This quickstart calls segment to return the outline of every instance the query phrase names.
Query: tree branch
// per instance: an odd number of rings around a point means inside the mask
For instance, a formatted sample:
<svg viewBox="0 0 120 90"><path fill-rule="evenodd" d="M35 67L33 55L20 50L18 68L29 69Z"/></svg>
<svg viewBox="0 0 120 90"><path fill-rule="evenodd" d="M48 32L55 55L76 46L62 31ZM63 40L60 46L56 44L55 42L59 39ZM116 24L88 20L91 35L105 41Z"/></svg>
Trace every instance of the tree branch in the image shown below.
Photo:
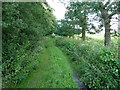
<svg viewBox="0 0 120 90"><path fill-rule="evenodd" d="M117 2L112 2L105 8L107 9L111 8L112 5L116 3Z"/></svg>
<svg viewBox="0 0 120 90"><path fill-rule="evenodd" d="M110 0L108 0L105 4L103 8L107 7L110 3Z"/></svg>
<svg viewBox="0 0 120 90"><path fill-rule="evenodd" d="M120 12L118 12L117 10L115 11L108 16L109 19L111 19L113 15L118 14L120 14Z"/></svg>

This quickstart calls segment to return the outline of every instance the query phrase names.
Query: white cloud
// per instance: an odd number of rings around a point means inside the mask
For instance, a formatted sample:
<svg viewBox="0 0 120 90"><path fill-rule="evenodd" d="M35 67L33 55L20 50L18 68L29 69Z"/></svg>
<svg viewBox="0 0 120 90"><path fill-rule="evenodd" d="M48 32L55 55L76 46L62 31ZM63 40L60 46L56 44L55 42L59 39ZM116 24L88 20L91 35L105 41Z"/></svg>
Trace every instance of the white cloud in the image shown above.
<svg viewBox="0 0 120 90"><path fill-rule="evenodd" d="M63 19L64 19L64 17L66 9L63 3L59 2L59 0L47 0L48 4L55 10L53 12L56 17L58 20Z"/></svg>

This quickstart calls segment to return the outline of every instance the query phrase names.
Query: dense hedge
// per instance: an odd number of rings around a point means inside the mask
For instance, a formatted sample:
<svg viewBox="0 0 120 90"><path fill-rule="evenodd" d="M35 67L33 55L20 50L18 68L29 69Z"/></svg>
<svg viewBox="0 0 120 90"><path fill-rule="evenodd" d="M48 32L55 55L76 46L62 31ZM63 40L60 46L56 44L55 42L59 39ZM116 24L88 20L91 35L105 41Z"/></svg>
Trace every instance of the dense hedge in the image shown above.
<svg viewBox="0 0 120 90"><path fill-rule="evenodd" d="M3 85L7 85L5 87L9 84L11 83L16 84L18 83L26 77L33 69L36 65L36 61L37 59L36 54L34 49L37 47L38 47L38 41L39 43L42 41L42 37L48 35L52 34L55 30L56 26L56 23L55 18L52 13L52 9L50 7L47 3L40 2L38 3L32 2L28 3L22 2L23 3L13 2L4 2L2 5L2 41L3 50L2 54L3 72L2 70L3 76ZM34 53L31 53L32 52Z"/></svg>
<svg viewBox="0 0 120 90"><path fill-rule="evenodd" d="M120 74L119 69L120 64L118 59L117 48L109 47L105 47L100 44L97 44L96 41L92 40L89 40L89 42L85 41L87 42L78 41L80 42L74 40L70 40L63 38L57 38L56 41L56 45L62 49L70 59L71 63L74 68L78 73L81 79L84 82L91 88L119 88L120 78Z"/></svg>

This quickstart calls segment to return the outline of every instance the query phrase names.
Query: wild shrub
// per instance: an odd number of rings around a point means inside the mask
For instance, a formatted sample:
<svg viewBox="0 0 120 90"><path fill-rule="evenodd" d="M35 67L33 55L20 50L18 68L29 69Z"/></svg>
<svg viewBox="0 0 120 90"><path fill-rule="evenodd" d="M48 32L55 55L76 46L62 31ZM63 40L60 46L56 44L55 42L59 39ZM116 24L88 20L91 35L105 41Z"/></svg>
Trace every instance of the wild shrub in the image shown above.
<svg viewBox="0 0 120 90"><path fill-rule="evenodd" d="M95 41L86 42L78 41L78 42L64 38L57 38L56 43L56 45L62 49L70 59L70 63L71 62L74 69L76 70L80 77L82 81L86 83L90 88L119 88L120 78L119 68L120 64L117 55L117 50L114 49L116 48L109 47L105 47L100 45L102 44L94 43ZM60 42L57 42L57 40L60 40Z"/></svg>

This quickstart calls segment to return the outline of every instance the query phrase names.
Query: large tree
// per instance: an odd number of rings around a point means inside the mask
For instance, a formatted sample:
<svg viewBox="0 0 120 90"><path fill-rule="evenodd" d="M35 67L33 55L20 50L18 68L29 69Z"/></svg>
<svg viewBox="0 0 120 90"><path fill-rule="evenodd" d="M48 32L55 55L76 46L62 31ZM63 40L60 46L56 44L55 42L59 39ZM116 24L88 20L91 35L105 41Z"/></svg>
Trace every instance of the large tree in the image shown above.
<svg viewBox="0 0 120 90"><path fill-rule="evenodd" d="M82 39L85 40L85 32L87 29L87 19L88 9L85 8L88 8L86 3L84 2L71 2L69 6L67 7L67 11L65 16L65 20L66 19L72 22L71 24L75 26L78 26L82 28L82 32L81 30L82 35Z"/></svg>
<svg viewBox="0 0 120 90"><path fill-rule="evenodd" d="M73 26L72 27L74 30L74 34L78 34L82 33L82 39L84 42L86 35L86 30L89 34L90 32L91 34L93 29L96 33L96 29L95 26L91 23L87 22L89 21L89 15L91 11L91 9L89 8L91 8L89 4L91 3L88 2L69 2L71 3L67 6L67 10L65 14L65 19L68 23L69 21L69 26ZM76 31L77 28L77 33Z"/></svg>
<svg viewBox="0 0 120 90"><path fill-rule="evenodd" d="M97 14L101 19L103 23L103 25L105 29L105 33L104 38L105 38L104 43L105 46L110 46L111 38L110 34L111 28L110 29L111 25L110 24L112 17L113 16L119 13L118 10L118 2L113 1L109 0L106 2L101 2L91 3L91 7L93 11L91 12L97 13Z"/></svg>

